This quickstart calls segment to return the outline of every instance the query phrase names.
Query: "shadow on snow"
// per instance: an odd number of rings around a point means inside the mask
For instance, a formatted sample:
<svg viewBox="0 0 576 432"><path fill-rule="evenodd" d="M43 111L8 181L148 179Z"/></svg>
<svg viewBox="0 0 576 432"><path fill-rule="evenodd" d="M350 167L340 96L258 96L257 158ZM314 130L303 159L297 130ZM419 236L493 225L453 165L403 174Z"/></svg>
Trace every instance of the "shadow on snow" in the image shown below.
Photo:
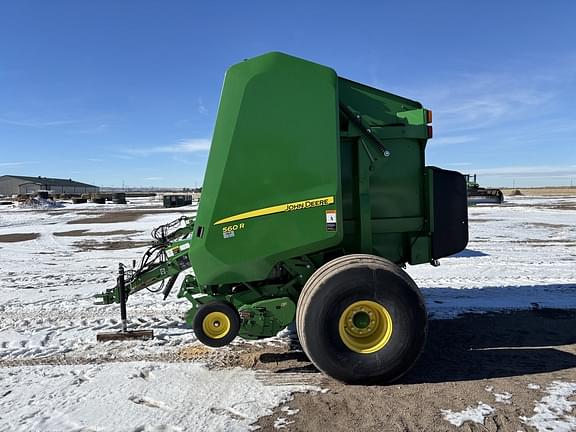
<svg viewBox="0 0 576 432"><path fill-rule="evenodd" d="M479 257L488 256L490 255L484 252L470 249L465 249L460 252L456 254L450 256L450 258L468 258Z"/></svg>

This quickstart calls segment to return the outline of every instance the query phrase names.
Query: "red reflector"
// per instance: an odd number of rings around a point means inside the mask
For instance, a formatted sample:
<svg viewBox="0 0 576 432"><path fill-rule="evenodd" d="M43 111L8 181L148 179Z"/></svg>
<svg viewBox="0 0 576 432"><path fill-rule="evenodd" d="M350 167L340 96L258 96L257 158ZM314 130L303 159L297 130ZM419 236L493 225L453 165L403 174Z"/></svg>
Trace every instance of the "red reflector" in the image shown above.
<svg viewBox="0 0 576 432"><path fill-rule="evenodd" d="M431 123L432 121L432 111L430 110L426 110L426 123Z"/></svg>
<svg viewBox="0 0 576 432"><path fill-rule="evenodd" d="M433 130L432 126L427 126L427 134L429 139L433 137Z"/></svg>

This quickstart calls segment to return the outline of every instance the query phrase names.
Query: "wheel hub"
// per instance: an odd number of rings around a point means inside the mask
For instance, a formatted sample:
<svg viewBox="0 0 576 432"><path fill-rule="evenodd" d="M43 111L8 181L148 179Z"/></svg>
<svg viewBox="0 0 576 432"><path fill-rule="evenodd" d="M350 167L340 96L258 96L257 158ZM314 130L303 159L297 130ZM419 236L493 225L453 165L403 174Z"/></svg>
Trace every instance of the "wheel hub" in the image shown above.
<svg viewBox="0 0 576 432"><path fill-rule="evenodd" d="M350 304L342 313L339 320L339 334L342 341L348 348L355 352L363 354L373 353L383 348L389 341L392 334L393 325L391 316L387 309L379 303L369 300L362 300Z"/></svg>
<svg viewBox="0 0 576 432"><path fill-rule="evenodd" d="M230 319L223 312L219 312L215 311L207 314L202 323L202 327L205 334L209 337L213 339L220 339L226 336L230 330L231 326Z"/></svg>

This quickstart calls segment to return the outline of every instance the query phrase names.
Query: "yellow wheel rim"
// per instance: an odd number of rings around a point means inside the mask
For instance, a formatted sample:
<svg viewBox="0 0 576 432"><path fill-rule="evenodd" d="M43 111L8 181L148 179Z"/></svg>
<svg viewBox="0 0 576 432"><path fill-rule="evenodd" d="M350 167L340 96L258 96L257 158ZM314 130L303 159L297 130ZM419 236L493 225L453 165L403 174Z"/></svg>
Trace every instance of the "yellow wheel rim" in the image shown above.
<svg viewBox="0 0 576 432"><path fill-rule="evenodd" d="M213 339L220 339L224 337L229 333L231 326L230 320L226 314L222 312L215 311L207 314L202 323L202 328L204 333L209 337Z"/></svg>
<svg viewBox="0 0 576 432"><path fill-rule="evenodd" d="M339 320L339 334L342 341L349 349L355 352L363 354L368 354L376 352L383 348L389 341L391 337L393 329L393 325L391 316L387 309L379 303L368 300L362 300L350 304L342 313Z"/></svg>

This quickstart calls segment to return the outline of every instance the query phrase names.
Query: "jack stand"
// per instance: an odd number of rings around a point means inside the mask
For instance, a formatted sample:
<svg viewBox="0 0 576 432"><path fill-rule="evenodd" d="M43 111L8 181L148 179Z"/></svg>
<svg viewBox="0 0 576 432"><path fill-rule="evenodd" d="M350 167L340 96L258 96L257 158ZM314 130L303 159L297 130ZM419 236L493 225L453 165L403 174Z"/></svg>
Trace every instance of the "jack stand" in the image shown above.
<svg viewBox="0 0 576 432"><path fill-rule="evenodd" d="M153 338L153 330L140 330L128 331L127 326L127 317L126 304L128 295L125 285L125 275L124 266L121 262L119 265L119 272L117 280L117 284L120 296L121 327L121 332L108 332L98 333L96 336L97 341L101 342L115 340L130 340L134 339L147 340Z"/></svg>

